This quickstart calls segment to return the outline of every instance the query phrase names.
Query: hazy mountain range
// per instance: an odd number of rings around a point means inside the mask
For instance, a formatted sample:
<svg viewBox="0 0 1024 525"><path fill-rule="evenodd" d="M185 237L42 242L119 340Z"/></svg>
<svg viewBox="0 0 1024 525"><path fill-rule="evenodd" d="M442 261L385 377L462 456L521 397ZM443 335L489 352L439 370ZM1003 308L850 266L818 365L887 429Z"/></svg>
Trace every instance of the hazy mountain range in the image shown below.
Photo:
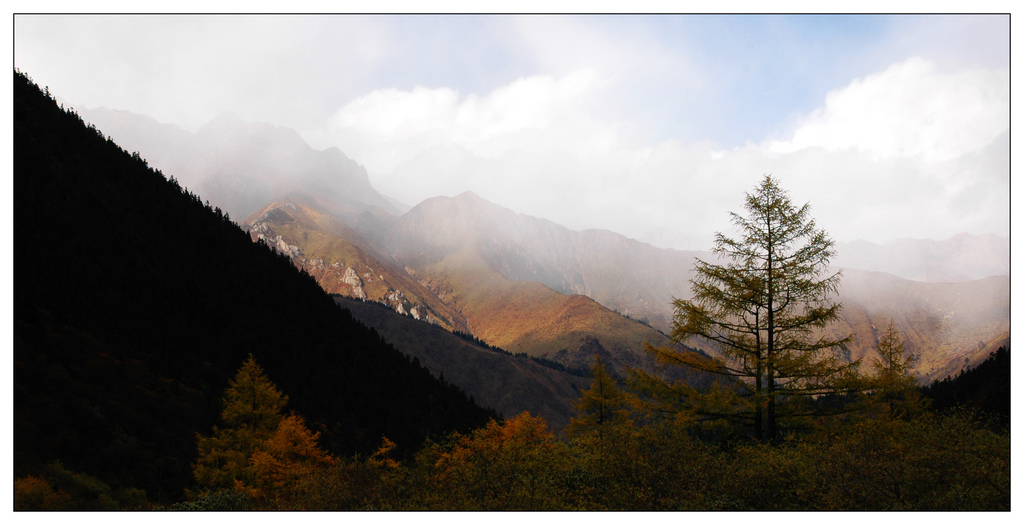
<svg viewBox="0 0 1024 525"><path fill-rule="evenodd" d="M335 213L351 216L365 212L394 215L408 208L381 195L372 188L366 170L334 147L320 152L310 148L294 130L271 125L244 122L231 114L223 114L192 133L175 125L158 123L153 119L128 112L101 108L81 111L80 115L128 151L137 151L152 165L175 177L180 183L237 219L249 216L270 202L293 192L314 196L320 204Z"/></svg>
<svg viewBox="0 0 1024 525"><path fill-rule="evenodd" d="M596 353L620 373L627 366L651 367L641 343L669 344L672 297L688 298L693 257L710 258L708 253L662 249L604 230L573 231L546 220L523 215L489 202L472 193L427 199L409 209L373 190L366 171L335 148L315 152L291 130L221 116L194 133L125 112L94 110L81 113L129 151L134 151L217 206L311 274L329 292L387 303L395 310L454 331L465 332L511 352L547 358L573 368L588 367ZM844 318L831 329L856 335L849 349L850 359L872 358L877 332L892 319L918 357L917 372L927 379L942 377L986 356L989 347L1009 338L1009 239L961 234L943 241L905 240L879 245L862 241L839 244L834 266L845 273L839 299L844 303ZM713 353L695 340L690 345Z"/></svg>

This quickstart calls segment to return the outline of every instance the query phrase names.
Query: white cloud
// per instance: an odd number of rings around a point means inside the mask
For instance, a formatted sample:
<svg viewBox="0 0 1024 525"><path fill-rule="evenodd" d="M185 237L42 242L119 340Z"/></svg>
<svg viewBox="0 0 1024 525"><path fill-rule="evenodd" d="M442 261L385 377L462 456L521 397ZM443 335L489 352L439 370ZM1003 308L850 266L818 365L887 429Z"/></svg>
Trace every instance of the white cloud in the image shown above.
<svg viewBox="0 0 1024 525"><path fill-rule="evenodd" d="M580 99L586 97L596 79L591 70L580 70L558 79L544 75L521 78L484 96L471 94L462 98L457 91L447 88L430 89L419 86L410 91L391 89L378 90L354 100L339 110L329 121L329 127L335 130L355 128L384 140L403 139L429 134L438 142L475 148L497 138L524 132L543 132L556 124L555 120L561 118L582 118L575 107Z"/></svg>
<svg viewBox="0 0 1024 525"><path fill-rule="evenodd" d="M462 94L450 89L377 90L345 105L312 141L336 145L366 167L379 190L411 204L435 195L453 195L468 190L521 213L542 217L575 229L604 228L666 247L707 249L716 231L730 232L729 211L742 212L743 197L766 172L776 175L798 203L810 202L817 221L838 240L868 239L879 242L901 237L944 238L962 231L1007 234L1007 213L993 213L1010 185L1005 141L1008 115L1005 71L982 70L944 73L924 60L912 59L865 77L831 93L823 106L802 120L791 140L722 150L711 142L685 143L674 139L657 144L628 143L619 123L586 111L601 96L605 81L592 69L581 70L559 77L544 75L522 78L484 94Z"/></svg>
<svg viewBox="0 0 1024 525"><path fill-rule="evenodd" d="M946 237L961 231L1004 233L1008 231L1008 17L965 16L836 18L828 20L839 32L797 22L807 18L582 16L435 17L319 16L17 16L15 63L70 103L126 109L193 129L226 110L243 118L296 128L316 149L336 146L368 169L372 183L384 193L413 205L428 197L472 190L501 205L575 228L601 227L665 246L707 248L715 231L729 230L728 211L741 211L743 197L764 173L775 173L797 201L811 203L816 218L839 240L883 240L904 236ZM749 139L758 144L724 150Z"/></svg>
<svg viewBox="0 0 1024 525"><path fill-rule="evenodd" d="M378 90L349 102L330 118L327 130L308 135L315 144L335 144L362 163L381 181L382 190L413 202L433 195L459 190L445 187L444 181L476 179L477 184L470 183L465 189L481 188L499 177L489 161L502 159L544 176L573 177L578 170L570 169L560 175L528 158L542 158L557 164L559 159L588 159L605 155L617 142L614 126L598 121L583 109L601 83L593 71L584 69L557 78L541 75L518 79L485 95L470 94L464 96L451 89L417 87L409 91L390 89ZM441 175L435 187L415 190L396 179L397 173L413 169L436 171L440 165L448 175ZM466 156L478 159L489 165L488 171L471 173ZM529 179L531 174L515 174L517 180ZM427 156L433 164L424 163Z"/></svg>
<svg viewBox="0 0 1024 525"><path fill-rule="evenodd" d="M920 58L912 58L893 65L886 70L854 81L846 87L829 94L823 107L815 111L801 122L789 141L768 143L767 147L775 153L787 153L806 148L818 147L830 151L852 149L867 153L876 159L894 157L916 157L930 162L950 160L978 150L988 145L1009 127L1009 70L969 70L944 73L933 63Z"/></svg>

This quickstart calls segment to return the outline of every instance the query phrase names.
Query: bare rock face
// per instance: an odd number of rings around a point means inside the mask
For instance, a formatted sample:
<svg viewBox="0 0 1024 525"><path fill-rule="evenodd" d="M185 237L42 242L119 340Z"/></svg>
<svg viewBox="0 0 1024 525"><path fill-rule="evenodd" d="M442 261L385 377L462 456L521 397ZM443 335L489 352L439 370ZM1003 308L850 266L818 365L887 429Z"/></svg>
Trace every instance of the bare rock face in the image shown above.
<svg viewBox="0 0 1024 525"><path fill-rule="evenodd" d="M347 285L351 286L354 296L360 299L365 299L368 297L363 289L363 281L352 267L347 267L342 277L342 282Z"/></svg>
<svg viewBox="0 0 1024 525"><path fill-rule="evenodd" d="M289 244L278 234L273 240L272 246L278 251L294 259L302 257L303 254L299 247L295 245Z"/></svg>

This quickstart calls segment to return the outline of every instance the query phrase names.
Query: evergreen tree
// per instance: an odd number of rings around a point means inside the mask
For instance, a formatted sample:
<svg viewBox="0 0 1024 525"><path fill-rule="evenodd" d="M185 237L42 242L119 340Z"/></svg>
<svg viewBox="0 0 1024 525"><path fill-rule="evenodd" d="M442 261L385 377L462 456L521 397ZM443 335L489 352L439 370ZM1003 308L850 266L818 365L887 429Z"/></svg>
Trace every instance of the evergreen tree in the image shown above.
<svg viewBox="0 0 1024 525"><path fill-rule="evenodd" d="M902 417L910 412L914 412L921 406L922 400L910 369L916 359L913 355L906 354L904 344L894 323L890 321L877 346L880 357L874 359L873 394L876 400L887 406L889 416L894 419Z"/></svg>
<svg viewBox="0 0 1024 525"><path fill-rule="evenodd" d="M567 431L572 434L596 434L599 439L604 439L607 427L622 425L629 422L630 404L628 394L618 387L615 380L606 370L604 365L599 356L595 356L595 362L591 370L593 381L589 389L582 393L576 404L577 415L571 419Z"/></svg>
<svg viewBox="0 0 1024 525"><path fill-rule="evenodd" d="M702 392L681 383L671 384L657 377L636 370L637 383L660 401L680 401L698 420L725 419L752 426L756 439L770 443L778 438L779 420L813 414L810 399L817 395L846 391L859 363L845 364L837 355L849 338L833 339L824 334L824 327L838 318L841 305L830 300L840 284L840 273L828 274L828 263L835 254L833 241L809 217L809 204L797 208L772 177L765 176L753 193L747 194L745 207L748 215L730 214L741 235L737 240L718 233L712 253L723 263L696 260L691 300L676 299L672 336L680 343L691 337L701 338L719 351L721 358L706 358L694 352L647 347L661 363L688 367L719 376L723 380Z"/></svg>
<svg viewBox="0 0 1024 525"><path fill-rule="evenodd" d="M237 374L230 382L224 396L224 407L221 415L225 424L232 428L248 427L261 434L272 432L282 418L281 412L288 401L288 396L281 393L265 374L251 354Z"/></svg>
<svg viewBox="0 0 1024 525"><path fill-rule="evenodd" d="M195 477L200 486L207 490L230 489L240 491L255 501L274 501L278 507L288 498L289 490L298 479L309 474L317 467L331 464L334 460L319 448L316 441L320 435L307 430L303 417L293 414L287 417L281 414L288 398L277 389L250 355L225 392L221 417L225 427L214 427L211 437L197 435L199 457L193 467Z"/></svg>

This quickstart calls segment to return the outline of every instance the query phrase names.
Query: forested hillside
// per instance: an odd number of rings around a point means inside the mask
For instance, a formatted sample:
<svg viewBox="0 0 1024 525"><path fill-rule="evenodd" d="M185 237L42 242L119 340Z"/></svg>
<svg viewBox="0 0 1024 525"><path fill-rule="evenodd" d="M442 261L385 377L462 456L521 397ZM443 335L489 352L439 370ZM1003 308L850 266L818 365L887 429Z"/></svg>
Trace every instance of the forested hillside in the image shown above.
<svg viewBox="0 0 1024 525"><path fill-rule="evenodd" d="M967 407L987 415L996 426L1008 426L1011 418L1011 378L1010 353L1007 347L1001 347L989 355L987 359L971 369L963 370L955 376L948 376L940 381L936 381L922 388L922 393L932 400L932 407L937 410L947 410L958 407Z"/></svg>
<svg viewBox="0 0 1024 525"><path fill-rule="evenodd" d="M142 489L150 502L179 502L192 479L197 433L209 433L222 408L219 401L229 381L250 353L290 399L288 408L302 414L329 453L345 456L375 451L385 435L408 454L426 438L479 427L497 413L475 405L460 390L437 380L339 308L314 280L262 243L255 243L224 214L132 155L61 107L22 74L14 76L14 475L69 471L96 478L115 490Z"/></svg>

